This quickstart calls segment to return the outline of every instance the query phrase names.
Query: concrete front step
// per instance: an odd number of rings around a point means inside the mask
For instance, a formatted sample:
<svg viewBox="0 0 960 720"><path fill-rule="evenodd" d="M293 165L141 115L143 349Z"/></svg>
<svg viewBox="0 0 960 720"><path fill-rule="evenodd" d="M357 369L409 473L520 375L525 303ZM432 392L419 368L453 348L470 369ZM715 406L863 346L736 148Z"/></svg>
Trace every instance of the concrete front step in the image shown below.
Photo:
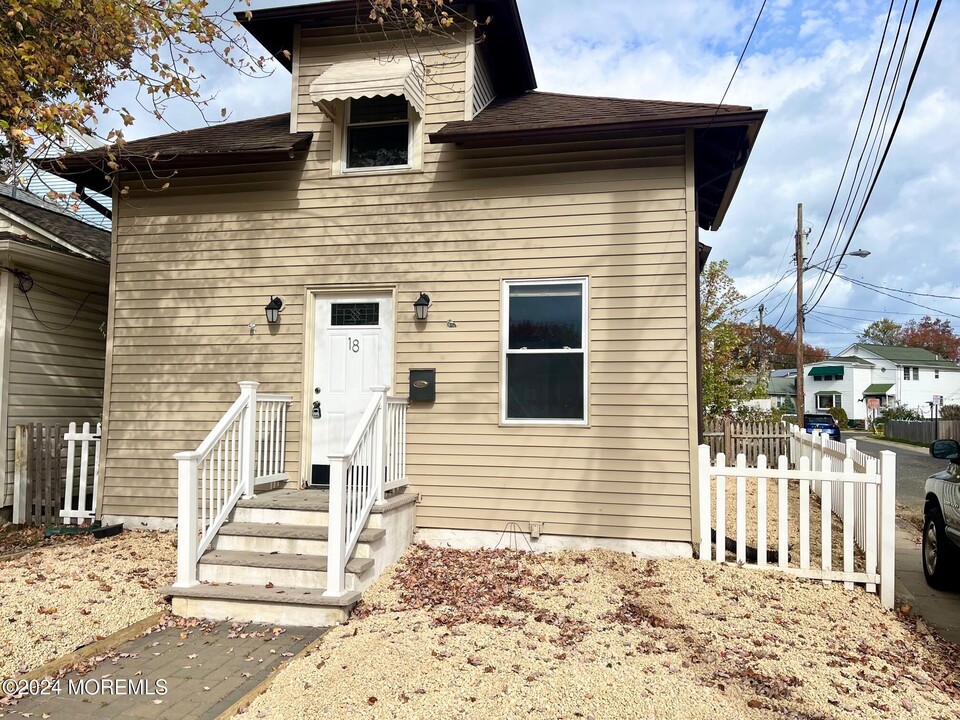
<svg viewBox="0 0 960 720"><path fill-rule="evenodd" d="M213 548L217 550L309 555L325 555L328 551L328 530L327 526L270 524L264 523L229 522L222 526L213 543ZM384 529L364 529L361 534L353 557L366 558L372 557L373 549L372 545L382 540L385 534Z"/></svg>
<svg viewBox="0 0 960 720"><path fill-rule="evenodd" d="M321 627L336 625L346 621L350 611L360 599L360 592L350 591L340 598L325 598L320 591L295 587L274 587L269 589L258 585L230 584L201 584L190 588L166 588L161 592L172 597L173 612L182 617L201 617L216 620L227 620Z"/></svg>
<svg viewBox="0 0 960 720"><path fill-rule="evenodd" d="M322 591L327 587L327 557L318 555L301 555L281 553L216 550L209 550L199 559L198 578L201 582L261 586L271 585ZM346 563L345 584L348 589L360 589L370 582L375 560L368 558L352 558Z"/></svg>

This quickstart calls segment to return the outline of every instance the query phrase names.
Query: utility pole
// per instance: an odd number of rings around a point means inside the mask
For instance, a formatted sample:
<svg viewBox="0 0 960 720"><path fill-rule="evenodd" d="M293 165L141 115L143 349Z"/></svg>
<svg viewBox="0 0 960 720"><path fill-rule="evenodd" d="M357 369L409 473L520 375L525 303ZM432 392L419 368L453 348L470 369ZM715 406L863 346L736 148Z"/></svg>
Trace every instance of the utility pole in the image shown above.
<svg viewBox="0 0 960 720"><path fill-rule="evenodd" d="M803 291L804 254L805 236L803 225L803 207L801 202L797 209L796 254L797 278L797 304L796 335L797 345L796 356L797 372L796 381L797 403L797 424L802 430L804 426L804 412L805 406L804 385L803 350L804 342L803 338L804 320Z"/></svg>
<svg viewBox="0 0 960 720"><path fill-rule="evenodd" d="M762 303L758 308L759 314L759 322L758 343L756 367L759 373L763 375L763 370L765 366L764 352L763 323L765 307Z"/></svg>

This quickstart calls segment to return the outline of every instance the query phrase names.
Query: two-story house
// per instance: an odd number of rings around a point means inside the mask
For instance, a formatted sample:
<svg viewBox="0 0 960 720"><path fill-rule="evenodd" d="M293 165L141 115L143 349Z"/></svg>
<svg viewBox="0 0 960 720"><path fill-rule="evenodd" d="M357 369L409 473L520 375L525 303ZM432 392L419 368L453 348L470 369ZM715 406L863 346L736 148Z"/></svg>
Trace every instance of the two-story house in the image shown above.
<svg viewBox="0 0 960 720"><path fill-rule="evenodd" d="M355 0L256 11L239 21L292 75L291 112L130 142L122 151L122 171L114 186L114 238L106 398L102 513L140 525L173 526L178 514L177 466L171 455L196 447L236 397L236 381L257 380L261 391L292 396L283 436L286 474L294 487L324 487L343 470L342 452L357 432L376 385L410 399L404 421L392 431L405 454L407 494L415 494L418 537L430 541L495 546L505 529L521 531L542 548L598 544L656 554L689 555L696 521L698 418L698 275L706 255L699 232L720 227L766 112L738 106L539 93L515 0L479 1L469 12L493 19L479 44L473 27L427 38L394 38L366 30ZM94 190L108 191L103 152L66 157L58 171Z"/></svg>
<svg viewBox="0 0 960 720"><path fill-rule="evenodd" d="M851 420L868 420L881 408L898 403L928 416L935 397L940 399L941 404L957 404L960 400L960 366L925 349L899 346L887 346L858 343L850 346L837 356L804 367L806 408L810 410L823 410L842 406Z"/></svg>

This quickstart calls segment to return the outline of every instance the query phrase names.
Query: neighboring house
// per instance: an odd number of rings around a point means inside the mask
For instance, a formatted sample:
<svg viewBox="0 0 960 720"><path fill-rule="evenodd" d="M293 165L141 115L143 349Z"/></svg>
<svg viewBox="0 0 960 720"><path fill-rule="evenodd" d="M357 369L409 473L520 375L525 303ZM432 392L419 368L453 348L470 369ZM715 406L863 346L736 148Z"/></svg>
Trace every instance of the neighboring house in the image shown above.
<svg viewBox="0 0 960 720"><path fill-rule="evenodd" d="M15 426L26 423L63 424L99 420L101 414L106 341L102 330L107 318L107 296L109 280L110 233L90 226L22 190L0 185L0 423L7 441L0 443L0 512L7 516L12 506Z"/></svg>
<svg viewBox="0 0 960 720"><path fill-rule="evenodd" d="M116 243L108 345L102 513L153 526L171 526L177 515L177 471L172 454L196 447L237 396L237 380L260 380L260 391L294 396L286 434L288 472L302 484L324 484L334 455L353 431L375 383L406 396L412 369L435 368L436 401L410 403L406 441L409 488L420 496L415 521L423 539L495 543L511 522L526 532L534 522L560 546L596 542L688 555L696 523L698 418L697 288L701 254L699 232L720 227L766 112L739 106L577 96L538 92L515 0L477 2L476 17L494 16L485 41L476 45L472 30L446 40L431 36L413 59L396 55L399 46L357 28L357 3L351 0L256 11L239 22L293 74L291 113L132 141L123 150L121 183L131 187L126 197L113 196ZM93 190L108 192L102 150L65 158L63 174ZM264 324L264 305L274 297L283 298L279 323ZM428 319L416 322L414 304L424 294Z"/></svg>
<svg viewBox="0 0 960 720"><path fill-rule="evenodd" d="M960 403L960 366L923 349L910 347L855 344L846 349L838 356L804 366L805 380L804 386L807 410L822 410L841 406L852 420L871 420L871 410L899 403L928 417L934 396L941 396L943 405Z"/></svg>
<svg viewBox="0 0 960 720"><path fill-rule="evenodd" d="M95 137L83 135L67 126L62 142L55 142L48 139L41 140L31 151L27 159L16 168L6 182L7 186L26 190L33 195L44 200L45 206L52 206L56 209L65 210L70 206L68 212L89 224L109 232L111 227L110 212L111 198L100 194L78 191L77 184L40 167L38 161L59 156L66 152L77 153L104 146L104 142ZM50 191L59 195L58 199L48 199Z"/></svg>
<svg viewBox="0 0 960 720"><path fill-rule="evenodd" d="M796 410L796 374L794 370L792 376L771 376L768 383L768 396L773 407L777 409L787 407Z"/></svg>

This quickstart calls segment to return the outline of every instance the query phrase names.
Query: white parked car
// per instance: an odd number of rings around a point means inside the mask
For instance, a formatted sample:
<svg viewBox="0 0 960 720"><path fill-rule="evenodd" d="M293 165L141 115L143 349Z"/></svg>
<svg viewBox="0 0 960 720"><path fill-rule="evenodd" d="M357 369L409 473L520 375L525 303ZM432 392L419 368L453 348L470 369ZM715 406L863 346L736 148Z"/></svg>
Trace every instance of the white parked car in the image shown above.
<svg viewBox="0 0 960 720"><path fill-rule="evenodd" d="M936 441L929 446L932 457L951 461L948 468L929 477L925 484L924 523L922 541L922 557L925 579L930 586L940 588L957 580L957 574L960 567L960 444L955 440L945 439Z"/></svg>

